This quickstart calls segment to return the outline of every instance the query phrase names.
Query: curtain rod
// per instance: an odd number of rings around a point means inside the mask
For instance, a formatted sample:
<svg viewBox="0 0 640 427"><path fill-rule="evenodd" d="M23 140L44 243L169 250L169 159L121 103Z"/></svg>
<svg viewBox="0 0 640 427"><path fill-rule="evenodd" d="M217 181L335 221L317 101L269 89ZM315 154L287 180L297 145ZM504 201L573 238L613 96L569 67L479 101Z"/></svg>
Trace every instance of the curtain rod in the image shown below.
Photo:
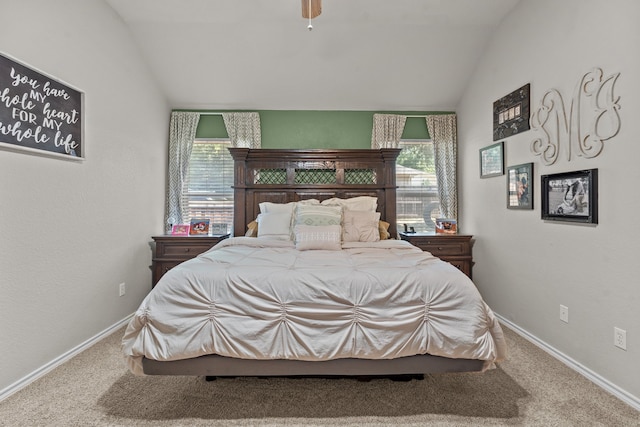
<svg viewBox="0 0 640 427"><path fill-rule="evenodd" d="M425 118L429 116L425 115L407 115L404 117L411 118Z"/></svg>

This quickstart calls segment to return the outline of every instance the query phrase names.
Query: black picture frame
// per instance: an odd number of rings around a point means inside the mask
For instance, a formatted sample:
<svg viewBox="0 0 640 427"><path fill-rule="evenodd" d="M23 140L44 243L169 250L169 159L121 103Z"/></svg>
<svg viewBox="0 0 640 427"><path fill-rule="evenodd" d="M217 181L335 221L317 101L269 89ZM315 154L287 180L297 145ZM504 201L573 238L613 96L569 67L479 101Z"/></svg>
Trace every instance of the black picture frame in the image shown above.
<svg viewBox="0 0 640 427"><path fill-rule="evenodd" d="M530 124L529 120L530 112L530 83L528 83L507 95L497 100L493 104L493 139L494 141L512 136L523 132L530 129Z"/></svg>
<svg viewBox="0 0 640 427"><path fill-rule="evenodd" d="M485 178L504 175L504 142L503 141L484 147L479 150L480 168L480 177Z"/></svg>
<svg viewBox="0 0 640 427"><path fill-rule="evenodd" d="M553 174L541 175L541 216L543 220L554 221L561 221L592 224L598 224L598 169L589 169Z"/></svg>
<svg viewBox="0 0 640 427"><path fill-rule="evenodd" d="M512 209L533 210L533 204L534 189L533 182L533 163L527 163L507 167L507 208Z"/></svg>

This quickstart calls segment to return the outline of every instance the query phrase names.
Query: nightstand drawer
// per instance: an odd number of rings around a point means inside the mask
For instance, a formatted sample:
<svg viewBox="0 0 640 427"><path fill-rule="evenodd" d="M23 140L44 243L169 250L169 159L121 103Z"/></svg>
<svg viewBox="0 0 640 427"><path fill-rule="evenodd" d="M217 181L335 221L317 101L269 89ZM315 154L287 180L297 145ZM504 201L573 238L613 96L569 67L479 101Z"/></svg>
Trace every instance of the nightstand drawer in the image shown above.
<svg viewBox="0 0 640 427"><path fill-rule="evenodd" d="M446 242L418 241L412 243L417 246L424 251L430 252L434 255L463 255L468 254L468 248L466 243L462 242Z"/></svg>
<svg viewBox="0 0 640 427"><path fill-rule="evenodd" d="M182 258L189 259L206 251L212 247L211 243L204 242L202 243L186 243L182 244L178 243L174 243L169 245L163 244L157 244L156 249L156 256L161 257Z"/></svg>

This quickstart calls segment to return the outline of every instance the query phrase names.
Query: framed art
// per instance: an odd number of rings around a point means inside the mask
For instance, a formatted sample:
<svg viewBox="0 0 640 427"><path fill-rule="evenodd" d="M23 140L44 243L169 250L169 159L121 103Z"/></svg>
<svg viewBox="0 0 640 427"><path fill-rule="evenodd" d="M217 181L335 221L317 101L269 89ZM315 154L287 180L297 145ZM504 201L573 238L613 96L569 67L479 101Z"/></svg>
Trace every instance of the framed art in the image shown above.
<svg viewBox="0 0 640 427"><path fill-rule="evenodd" d="M210 219L202 219L192 218L190 222L189 235L209 235L209 229Z"/></svg>
<svg viewBox="0 0 640 427"><path fill-rule="evenodd" d="M457 220L450 218L437 218L435 221L436 226L435 230L437 234L457 234Z"/></svg>
<svg viewBox="0 0 640 427"><path fill-rule="evenodd" d="M504 142L500 142L480 149L479 153L480 159L480 177L483 178L504 175Z"/></svg>
<svg viewBox="0 0 640 427"><path fill-rule="evenodd" d="M541 176L541 200L542 204L541 215L543 220L562 221L594 224L598 224L598 169L589 169Z"/></svg>
<svg viewBox="0 0 640 427"><path fill-rule="evenodd" d="M493 104L493 140L503 139L530 129L529 117L530 113L530 83L525 85L505 96L497 100Z"/></svg>
<svg viewBox="0 0 640 427"><path fill-rule="evenodd" d="M507 209L533 209L533 163L528 163L507 167Z"/></svg>
<svg viewBox="0 0 640 427"><path fill-rule="evenodd" d="M84 113L83 109L84 93L56 78L0 52L0 86L2 94L2 101L0 105L0 148L9 150L70 160L85 160L84 124Z"/></svg>
<svg viewBox="0 0 640 427"><path fill-rule="evenodd" d="M189 233L190 225L186 224L178 224L172 226L172 230L171 234L173 235L177 235L184 236L189 235Z"/></svg>
<svg viewBox="0 0 640 427"><path fill-rule="evenodd" d="M211 223L210 226L209 231L211 235L224 235L228 233L228 224L224 223Z"/></svg>

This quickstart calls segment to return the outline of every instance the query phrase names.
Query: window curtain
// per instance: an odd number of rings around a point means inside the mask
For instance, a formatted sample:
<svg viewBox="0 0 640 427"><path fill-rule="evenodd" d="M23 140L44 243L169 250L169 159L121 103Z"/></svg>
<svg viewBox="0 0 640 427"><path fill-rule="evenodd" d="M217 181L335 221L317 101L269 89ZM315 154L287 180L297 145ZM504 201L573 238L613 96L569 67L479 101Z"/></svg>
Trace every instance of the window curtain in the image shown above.
<svg viewBox="0 0 640 427"><path fill-rule="evenodd" d="M373 114L373 124L371 148L373 149L390 148L398 148L399 142L402 136L406 120L406 116L389 114Z"/></svg>
<svg viewBox="0 0 640 427"><path fill-rule="evenodd" d="M457 191L457 117L454 113L445 115L430 115L426 117L426 122L428 130L434 145L434 157L441 213L443 217L457 219L458 202Z"/></svg>
<svg viewBox="0 0 640 427"><path fill-rule="evenodd" d="M200 118L200 114L195 112L172 112L170 122L169 147L169 155L168 188L166 203L165 224L179 224L183 223L182 210L182 192L183 184L187 176L189 162L193 145L196 135L197 126Z"/></svg>
<svg viewBox="0 0 640 427"><path fill-rule="evenodd" d="M247 148L256 149L261 147L261 135L260 118L257 112L235 112L231 113L222 113L222 115L227 132L229 136L232 147Z"/></svg>

